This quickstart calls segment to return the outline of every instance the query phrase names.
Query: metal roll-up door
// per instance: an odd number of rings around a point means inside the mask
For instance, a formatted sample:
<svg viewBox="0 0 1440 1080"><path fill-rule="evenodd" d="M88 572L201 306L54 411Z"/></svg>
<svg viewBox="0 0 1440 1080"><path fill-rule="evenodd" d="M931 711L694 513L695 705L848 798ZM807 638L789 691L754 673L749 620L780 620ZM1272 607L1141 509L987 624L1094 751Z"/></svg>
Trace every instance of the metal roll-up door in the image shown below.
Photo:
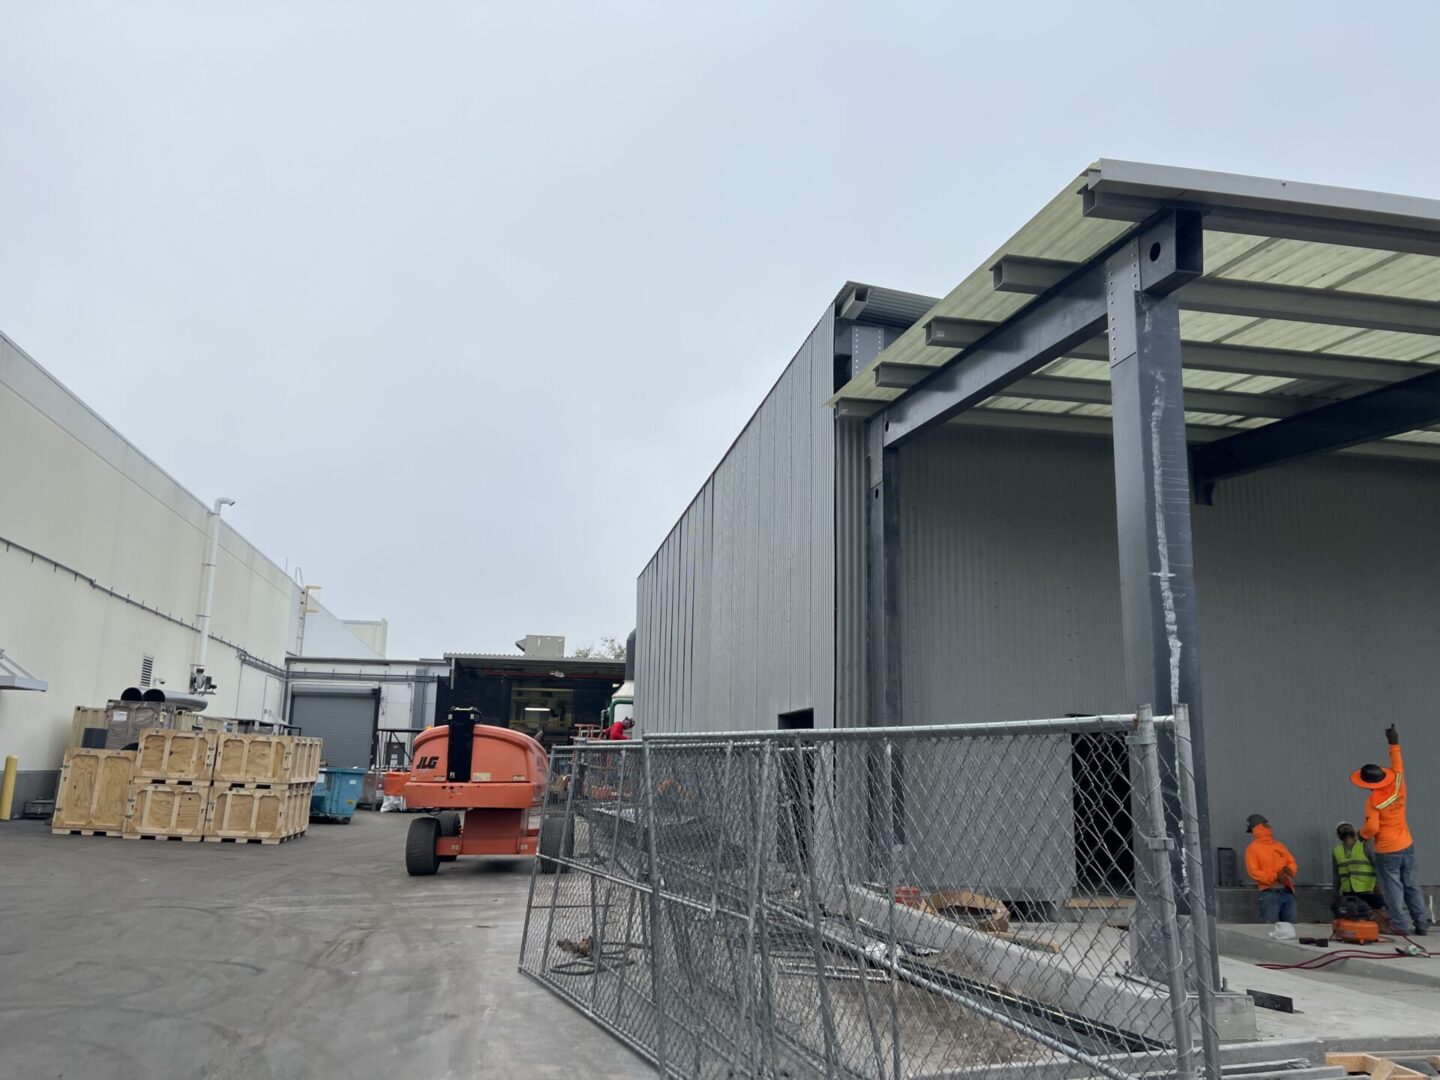
<svg viewBox="0 0 1440 1080"><path fill-rule="evenodd" d="M379 690L374 687L350 692L329 689L322 691L294 691L291 702L290 723L300 728L302 736L323 738L322 758L328 766L344 768L367 768L371 765L379 702Z"/></svg>

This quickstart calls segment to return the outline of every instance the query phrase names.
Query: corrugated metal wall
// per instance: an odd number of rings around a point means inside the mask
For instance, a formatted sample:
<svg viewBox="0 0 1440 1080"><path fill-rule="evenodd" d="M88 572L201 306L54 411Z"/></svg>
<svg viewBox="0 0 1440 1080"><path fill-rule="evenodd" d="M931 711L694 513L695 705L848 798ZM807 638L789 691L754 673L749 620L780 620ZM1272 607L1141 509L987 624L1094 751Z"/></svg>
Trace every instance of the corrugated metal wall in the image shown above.
<svg viewBox="0 0 1440 1080"><path fill-rule="evenodd" d="M1334 824L1362 813L1362 794L1348 783L1348 773L1367 760L1384 761L1384 724L1398 720L1415 784L1409 817L1420 844L1440 835L1440 800L1423 797L1425 778L1440 767L1440 575L1433 557L1440 532L1440 472L1417 464L1330 456L1222 483L1214 506L1194 508L1203 681L1215 843L1244 849L1244 815L1264 812L1298 856L1302 881L1327 882ZM917 724L1126 710L1118 589L1112 462L1106 440L949 427L904 450L901 607L905 721ZM839 598L841 667L853 662L857 629L863 630L863 589L847 605L848 586ZM1420 867L1424 880L1438 880L1439 864Z"/></svg>
<svg viewBox="0 0 1440 1080"><path fill-rule="evenodd" d="M834 379L834 323L828 311L639 578L637 604L636 691L637 726L644 731L775 728L780 714L813 707L816 726L830 726L834 713L834 417L826 405Z"/></svg>

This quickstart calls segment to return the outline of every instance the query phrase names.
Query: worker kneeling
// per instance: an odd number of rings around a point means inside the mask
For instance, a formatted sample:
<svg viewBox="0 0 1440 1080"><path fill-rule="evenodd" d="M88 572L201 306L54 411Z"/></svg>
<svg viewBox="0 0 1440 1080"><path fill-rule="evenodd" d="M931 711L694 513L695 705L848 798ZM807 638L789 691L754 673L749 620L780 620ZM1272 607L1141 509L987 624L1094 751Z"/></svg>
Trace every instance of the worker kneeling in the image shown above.
<svg viewBox="0 0 1440 1080"><path fill-rule="evenodd" d="M1246 830L1253 838L1246 851L1247 872L1259 889L1259 912L1261 922L1293 924L1297 907L1292 884L1299 867L1289 849L1275 838L1268 820L1261 814L1251 814L1247 819Z"/></svg>
<svg viewBox="0 0 1440 1080"><path fill-rule="evenodd" d="M1354 825L1346 820L1337 825L1337 843L1332 850L1333 869L1332 884L1332 911L1338 915L1344 897L1352 896L1361 900L1372 910L1384 908L1384 902L1377 889L1377 874L1367 854L1364 841L1360 838Z"/></svg>

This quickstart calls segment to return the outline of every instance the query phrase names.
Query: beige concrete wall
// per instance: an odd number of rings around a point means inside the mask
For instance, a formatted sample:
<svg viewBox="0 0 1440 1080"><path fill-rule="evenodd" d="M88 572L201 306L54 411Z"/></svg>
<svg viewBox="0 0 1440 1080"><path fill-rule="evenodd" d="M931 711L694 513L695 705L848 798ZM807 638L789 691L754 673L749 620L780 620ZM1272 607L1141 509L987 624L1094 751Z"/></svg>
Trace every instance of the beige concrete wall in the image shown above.
<svg viewBox="0 0 1440 1080"><path fill-rule="evenodd" d="M150 654L166 689L185 692L198 640L194 627L201 602L202 566L206 555L208 508L4 337L0 335L0 646L50 685L46 693L0 691L0 755L18 753L22 771L57 769L76 705L98 705L139 681L142 658ZM208 668L219 687L209 711L226 716L281 718L284 694L281 679L240 663L238 649L281 669L296 636L300 591L287 574L231 529L222 525Z"/></svg>

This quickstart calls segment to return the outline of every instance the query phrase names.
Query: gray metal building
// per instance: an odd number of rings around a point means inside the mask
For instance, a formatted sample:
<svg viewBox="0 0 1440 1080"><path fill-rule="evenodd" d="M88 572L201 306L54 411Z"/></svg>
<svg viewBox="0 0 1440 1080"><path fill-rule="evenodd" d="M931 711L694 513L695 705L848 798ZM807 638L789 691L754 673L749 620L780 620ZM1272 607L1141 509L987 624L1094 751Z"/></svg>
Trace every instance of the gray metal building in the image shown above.
<svg viewBox="0 0 1440 1080"><path fill-rule="evenodd" d="M1440 583L1434 541L1440 522L1440 251L1440 202L1104 160L1083 173L942 300L847 283L638 579L636 710L642 732L1021 719L1189 704L1203 727L1211 844L1244 850L1244 816L1264 812L1299 857L1302 882L1327 882L1334 823L1361 815L1363 799L1347 777L1363 761L1384 761L1383 727L1398 722L1413 782L1410 815L1425 880L1440 881L1440 802L1425 793L1440 764Z"/></svg>

